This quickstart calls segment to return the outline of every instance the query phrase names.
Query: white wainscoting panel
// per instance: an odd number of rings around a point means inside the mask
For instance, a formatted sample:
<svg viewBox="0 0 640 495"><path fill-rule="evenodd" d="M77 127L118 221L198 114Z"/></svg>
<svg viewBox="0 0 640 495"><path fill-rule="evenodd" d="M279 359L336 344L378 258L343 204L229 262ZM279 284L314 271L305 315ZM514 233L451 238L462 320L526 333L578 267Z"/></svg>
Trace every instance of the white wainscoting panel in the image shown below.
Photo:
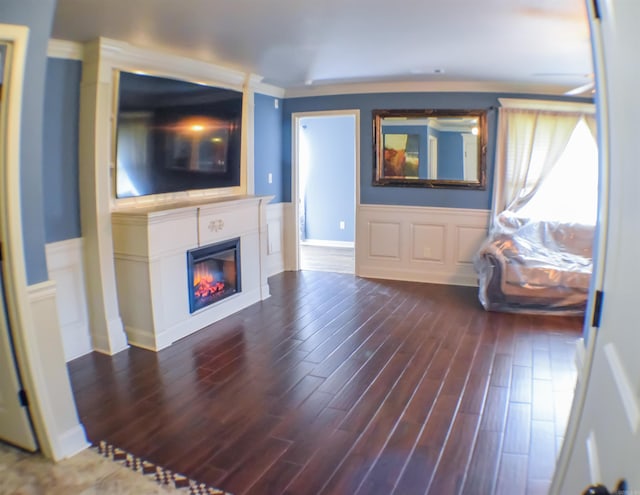
<svg viewBox="0 0 640 495"><path fill-rule="evenodd" d="M267 276L271 276L280 273L285 270L285 251L283 247L285 244L284 236L285 214L285 203L277 203L273 204L268 204L266 208L267 238Z"/></svg>
<svg viewBox="0 0 640 495"><path fill-rule="evenodd" d="M28 391L44 417L47 439L45 454L55 460L60 460L74 455L89 446L83 426L79 421L65 362L65 356L60 331L56 300L56 296L62 292L56 290L56 283L52 280L27 286L27 297L31 315L30 323L35 331L27 345L39 369L34 373L36 390Z"/></svg>
<svg viewBox="0 0 640 495"><path fill-rule="evenodd" d="M268 244L267 253L270 255L274 254L281 253L282 237L282 223L280 219L273 219L272 221L268 222L267 227Z"/></svg>
<svg viewBox="0 0 640 495"><path fill-rule="evenodd" d="M478 248L487 236L487 230L486 226L479 226L456 225L456 262L460 264L472 264L474 256Z"/></svg>
<svg viewBox="0 0 640 495"><path fill-rule="evenodd" d="M82 237L48 244L45 247L48 270L50 280L54 281L57 288L57 307L65 358L67 362L92 351L93 347L89 328L82 252L83 246Z"/></svg>
<svg viewBox="0 0 640 495"><path fill-rule="evenodd" d="M388 222L372 219L367 223L368 227L368 256L372 258L381 258L395 260L400 260L400 250L401 238L400 236L401 224L397 222Z"/></svg>
<svg viewBox="0 0 640 495"><path fill-rule="evenodd" d="M356 263L356 274L365 277L472 286L477 286L477 275L473 268L472 259L488 231L490 212L486 210L380 205L359 205Z"/></svg>
<svg viewBox="0 0 640 495"><path fill-rule="evenodd" d="M413 224L410 226L412 234L412 248L411 261L427 261L431 262L444 263L444 259L446 247L446 230L447 226L444 224Z"/></svg>
<svg viewBox="0 0 640 495"><path fill-rule="evenodd" d="M292 271L296 270L297 257L296 248L296 238L298 235L298 221L296 218L295 204L291 203L283 203L282 206L283 210L284 228L284 233L283 237L284 241L284 250L283 254L284 258L284 271Z"/></svg>

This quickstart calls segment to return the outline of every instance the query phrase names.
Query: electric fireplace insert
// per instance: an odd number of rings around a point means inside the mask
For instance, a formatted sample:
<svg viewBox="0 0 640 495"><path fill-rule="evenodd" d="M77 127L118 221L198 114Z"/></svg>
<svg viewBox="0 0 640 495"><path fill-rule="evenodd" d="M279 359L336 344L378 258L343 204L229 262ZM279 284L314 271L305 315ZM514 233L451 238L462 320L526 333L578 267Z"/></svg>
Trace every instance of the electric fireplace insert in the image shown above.
<svg viewBox="0 0 640 495"><path fill-rule="evenodd" d="M187 257L189 300L190 314L195 312L241 291L240 260L240 239L236 238L187 251Z"/></svg>

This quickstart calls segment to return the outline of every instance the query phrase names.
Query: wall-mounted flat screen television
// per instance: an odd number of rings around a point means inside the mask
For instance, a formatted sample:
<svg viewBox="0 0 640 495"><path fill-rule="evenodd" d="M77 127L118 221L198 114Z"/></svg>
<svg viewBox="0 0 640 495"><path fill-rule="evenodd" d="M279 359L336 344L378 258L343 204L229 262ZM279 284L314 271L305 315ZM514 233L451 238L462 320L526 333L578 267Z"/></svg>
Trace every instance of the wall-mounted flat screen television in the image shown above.
<svg viewBox="0 0 640 495"><path fill-rule="evenodd" d="M124 198L192 190L240 186L241 127L242 115L242 92L224 88L213 87L179 80L120 71L118 75L118 106L116 130L116 198Z"/></svg>

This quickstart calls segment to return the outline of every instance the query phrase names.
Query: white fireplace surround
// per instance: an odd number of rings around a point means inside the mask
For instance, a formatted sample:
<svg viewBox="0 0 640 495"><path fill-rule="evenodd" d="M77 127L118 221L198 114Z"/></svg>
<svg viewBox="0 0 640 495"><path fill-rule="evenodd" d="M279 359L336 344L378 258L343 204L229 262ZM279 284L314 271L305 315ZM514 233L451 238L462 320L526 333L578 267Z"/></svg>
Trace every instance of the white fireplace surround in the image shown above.
<svg viewBox="0 0 640 495"><path fill-rule="evenodd" d="M112 226L118 302L128 342L133 345L156 351L163 349L179 339L263 299L270 297L266 274L266 204L273 198L244 196L178 204L135 207L117 210L112 213ZM234 238L240 238L241 291L192 314L189 309L187 251Z"/></svg>
<svg viewBox="0 0 640 495"><path fill-rule="evenodd" d="M131 344L156 350L231 313L268 296L266 277L265 205L269 198L253 197L253 154L254 130L253 105L255 89L261 87L260 77L188 58L134 46L122 42L101 38L83 45L80 117L80 197L88 309L93 349L113 355ZM117 70L147 73L242 91L243 99L241 165L241 186L118 200L113 193L115 170L115 148L113 140L116 114L114 96ZM185 251L205 241L230 237L241 236L242 265L242 293L189 316L186 289ZM204 219L212 216L227 218L224 229L209 231Z"/></svg>

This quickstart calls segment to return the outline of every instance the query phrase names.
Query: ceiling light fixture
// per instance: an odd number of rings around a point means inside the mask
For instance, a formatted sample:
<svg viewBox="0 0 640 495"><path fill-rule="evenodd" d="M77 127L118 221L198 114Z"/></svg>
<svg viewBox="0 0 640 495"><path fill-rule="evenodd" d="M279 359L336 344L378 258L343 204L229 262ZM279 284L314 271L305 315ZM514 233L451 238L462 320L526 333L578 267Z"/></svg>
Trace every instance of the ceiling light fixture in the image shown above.
<svg viewBox="0 0 640 495"><path fill-rule="evenodd" d="M409 70L410 73L416 75L429 74L433 74L440 75L445 73L445 69L443 68L414 68Z"/></svg>

